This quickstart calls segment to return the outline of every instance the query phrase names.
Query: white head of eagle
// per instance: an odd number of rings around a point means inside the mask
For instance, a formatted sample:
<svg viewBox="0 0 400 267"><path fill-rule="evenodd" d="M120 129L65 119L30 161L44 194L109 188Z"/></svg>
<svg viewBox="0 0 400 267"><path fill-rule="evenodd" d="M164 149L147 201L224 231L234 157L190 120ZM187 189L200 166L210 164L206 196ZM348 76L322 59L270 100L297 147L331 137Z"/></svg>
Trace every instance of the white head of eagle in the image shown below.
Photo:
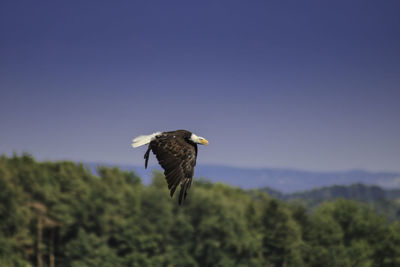
<svg viewBox="0 0 400 267"><path fill-rule="evenodd" d="M170 196L172 197L178 185L180 184L181 188L179 196L179 204L182 204L185 199L192 182L194 174L194 168L196 164L197 152L197 144L208 145L208 141L204 138L197 135L186 130L176 130L178 131L162 132L158 132L148 135L139 136L133 139L132 146L133 148L148 144L148 148L144 156L145 162L145 168L147 168L150 150L151 150L164 170L164 174L167 181L170 192Z"/></svg>

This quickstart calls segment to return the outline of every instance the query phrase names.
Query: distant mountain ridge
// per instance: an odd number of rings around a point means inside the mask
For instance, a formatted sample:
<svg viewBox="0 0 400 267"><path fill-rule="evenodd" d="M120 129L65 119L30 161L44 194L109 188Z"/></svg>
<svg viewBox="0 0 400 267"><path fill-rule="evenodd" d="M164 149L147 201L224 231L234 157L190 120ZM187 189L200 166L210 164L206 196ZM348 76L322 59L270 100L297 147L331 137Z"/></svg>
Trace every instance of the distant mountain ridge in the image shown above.
<svg viewBox="0 0 400 267"><path fill-rule="evenodd" d="M381 187L374 185L354 184L349 186L337 185L327 187L317 188L310 190L288 194L286 194L267 188L262 188L258 190L266 193L269 195L285 201L299 201L310 209L311 209L326 201L332 201L340 198L359 201L360 202L369 204L378 212L387 216L391 220L396 220L400 219L400 189L382 189Z"/></svg>
<svg viewBox="0 0 400 267"><path fill-rule="evenodd" d="M400 173L388 172L372 172L360 170L342 171L320 172L291 169L267 168L243 168L218 165L197 165L195 172L195 178L201 177L206 178L213 182L220 182L246 189L264 188L267 187L283 193L291 193L308 190L315 188L337 185L349 185L359 183L367 185L375 185L387 189L400 189ZM144 183L149 183L153 170L162 170L158 165L153 165L145 169L144 164L140 166L136 165L119 165L104 163L84 163L94 171L97 165L116 166L129 171L133 170L143 179Z"/></svg>
<svg viewBox="0 0 400 267"><path fill-rule="evenodd" d="M300 199L309 202L314 202L319 203L323 201L332 200L339 198L351 199L360 201L371 202L386 200L400 200L400 189L384 189L378 186L374 185L370 186L359 183L347 186L341 185L336 185L327 187L317 188L310 190L305 191L286 194L267 188L262 188L258 190L265 192L270 195L281 199L286 200Z"/></svg>

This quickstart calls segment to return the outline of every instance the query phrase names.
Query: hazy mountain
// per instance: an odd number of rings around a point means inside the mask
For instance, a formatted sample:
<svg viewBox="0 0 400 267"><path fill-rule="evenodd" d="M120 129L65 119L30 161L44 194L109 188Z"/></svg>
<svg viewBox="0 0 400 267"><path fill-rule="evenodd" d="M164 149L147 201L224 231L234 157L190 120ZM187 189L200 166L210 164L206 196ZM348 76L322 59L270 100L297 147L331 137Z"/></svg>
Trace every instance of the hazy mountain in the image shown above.
<svg viewBox="0 0 400 267"><path fill-rule="evenodd" d="M400 189L382 189L381 187L374 185L370 186L358 183L359 184L348 185L350 186L336 185L327 187L317 188L301 192L297 192L289 194L285 194L277 192L272 191L272 195L285 200L300 199L305 201L309 203L313 202L318 203L328 200L333 200L338 198L342 198L362 201L367 202L373 202L387 200L400 200ZM263 188L259 191L264 191L271 195L271 190L268 188Z"/></svg>
<svg viewBox="0 0 400 267"><path fill-rule="evenodd" d="M273 197L288 201L299 201L311 209L326 201L331 201L340 198L355 200L365 203L369 203L376 211L387 216L391 220L395 220L400 218L400 189L386 189L386 190L374 185L370 186L362 184L354 184L349 186L337 185L327 187L317 188L310 190L288 194L286 194L267 188L262 188L258 190L265 192Z"/></svg>
<svg viewBox="0 0 400 267"><path fill-rule="evenodd" d="M292 169L264 168L260 169L254 168L243 168L215 165L197 165L195 172L195 178L203 177L208 179L213 182L220 182L225 183L245 189L269 187L270 188L285 193L290 193L308 190L318 187L337 185L349 185L357 183L362 183L368 185L376 185L387 189L400 188L400 173L384 172L370 172L361 170L343 171L321 172L307 171ZM143 179L144 183L148 183L153 170L162 170L159 166L155 165L151 166L148 169L144 169L144 164L139 166L131 165L117 165L118 167L128 170L134 170ZM86 163L87 166L95 170L95 165L104 165L111 166L114 164L94 163Z"/></svg>

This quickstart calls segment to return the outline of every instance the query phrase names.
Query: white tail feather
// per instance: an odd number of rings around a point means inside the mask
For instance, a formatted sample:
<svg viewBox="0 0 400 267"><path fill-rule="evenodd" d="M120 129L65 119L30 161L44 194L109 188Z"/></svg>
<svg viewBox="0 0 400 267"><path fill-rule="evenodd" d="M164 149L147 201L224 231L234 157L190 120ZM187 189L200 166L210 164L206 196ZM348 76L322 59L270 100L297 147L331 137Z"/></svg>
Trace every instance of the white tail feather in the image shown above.
<svg viewBox="0 0 400 267"><path fill-rule="evenodd" d="M157 132L149 135L142 135L137 137L133 139L132 143L132 147L137 147L148 144L149 143L153 140L159 135L161 134L161 132Z"/></svg>

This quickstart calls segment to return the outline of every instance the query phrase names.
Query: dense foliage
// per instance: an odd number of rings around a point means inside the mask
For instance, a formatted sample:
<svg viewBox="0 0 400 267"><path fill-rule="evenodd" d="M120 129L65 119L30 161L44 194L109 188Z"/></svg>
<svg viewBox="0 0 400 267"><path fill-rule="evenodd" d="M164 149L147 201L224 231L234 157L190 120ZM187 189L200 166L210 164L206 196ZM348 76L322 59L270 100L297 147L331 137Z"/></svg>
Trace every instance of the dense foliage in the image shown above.
<svg viewBox="0 0 400 267"><path fill-rule="evenodd" d="M0 158L0 266L217 266L363 266L400 266L400 227L398 223L390 223L368 206L344 199L321 204L310 214L300 205L286 203L259 192L248 192L222 184L213 184L198 180L192 188L184 206L178 206L176 199L171 200L162 174L156 172L151 186L144 186L134 173L122 171L117 168L99 167L97 176L87 171L83 165L70 162L37 162L29 155Z"/></svg>

